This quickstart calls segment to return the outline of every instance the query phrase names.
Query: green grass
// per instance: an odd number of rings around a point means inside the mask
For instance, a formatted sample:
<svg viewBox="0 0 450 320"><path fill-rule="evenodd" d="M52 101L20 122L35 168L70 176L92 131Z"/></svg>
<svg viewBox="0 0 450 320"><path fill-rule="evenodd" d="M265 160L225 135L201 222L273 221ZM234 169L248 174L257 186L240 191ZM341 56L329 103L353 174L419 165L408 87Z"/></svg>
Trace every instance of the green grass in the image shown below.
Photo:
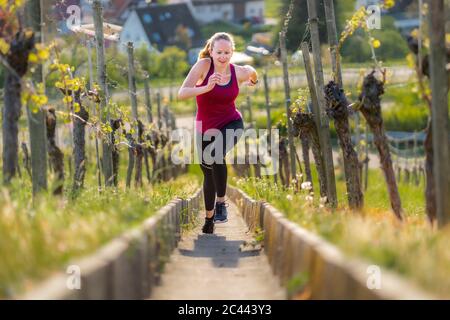
<svg viewBox="0 0 450 320"><path fill-rule="evenodd" d="M414 82L410 82L403 86L388 85L383 100L388 103L392 103L392 106L383 111L383 116L387 130L406 131L422 130L426 128L427 123L430 112L427 104L422 100L418 91L418 85ZM448 108L450 111L450 98L449 100Z"/></svg>
<svg viewBox="0 0 450 320"><path fill-rule="evenodd" d="M423 181L418 185L400 183L399 188L405 215L405 220L403 224L397 222L390 208L384 178L379 170L370 170L369 187L365 194L365 209L360 213L348 211L345 195L345 187L341 172L337 172L337 187L339 198L339 208L334 212L320 206L319 201L316 196L313 202L306 200L307 190L296 194L291 188L287 190L275 184L270 180L257 180L253 178L232 178L233 183L255 199L268 201L284 213L286 217L303 227L318 234L336 245L348 255L363 258L370 262L392 270L412 280L422 287L443 297L450 297L450 280L447 273L450 268L450 255L447 247L450 242L450 228L439 231L434 230L427 221L425 213L424 192L424 185ZM314 169L314 185L318 186ZM319 190L314 190L317 195Z"/></svg>
<svg viewBox="0 0 450 320"><path fill-rule="evenodd" d="M401 196L403 207L406 215L413 217L418 217L425 218L425 198L423 190L424 190L425 186L423 178L418 186L413 183L399 183L399 192ZM387 192L385 180L380 170L369 170L369 181L365 199L365 207L376 210L391 210L388 192ZM346 191L344 176L342 170L336 170L336 174L338 179L337 187L338 197L338 201L342 204L346 204L347 200L345 195Z"/></svg>
<svg viewBox="0 0 450 320"><path fill-rule="evenodd" d="M411 132L424 130L428 121L429 113L428 107L416 91L416 85L413 81L398 85L386 85L385 93L382 97L382 112L385 129L389 131L406 131ZM270 95L272 103L271 117L273 123L285 118L284 94L284 90L280 89L271 91ZM257 94L251 94L253 110L265 110L265 99L262 89L258 89ZM265 128L267 123L265 114L254 117L258 128ZM359 90L354 86L347 88L350 95L349 101L356 101ZM331 137L336 139L336 133L334 127L333 121L330 121L330 129ZM237 101L239 107L245 102L245 96L240 96ZM297 96L297 89L291 89L291 99L294 100ZM354 123L352 119L349 124L354 128ZM449 112L450 110L450 102L449 104Z"/></svg>
<svg viewBox="0 0 450 320"><path fill-rule="evenodd" d="M0 192L0 297L11 297L30 287L35 282L48 276L53 272L59 270L65 272L64 266L71 260L91 253L109 240L128 229L138 225L175 197L186 197L193 194L200 185L198 175L192 174L184 175L175 180L153 185L146 184L143 188L126 190L124 185L125 157L122 157L121 181L117 190L107 190L99 193L96 186L96 177L93 171L93 164L88 169L86 188L72 201L68 191L64 197L56 197L45 193L33 202L31 198L31 184L25 175L23 180L16 179L9 188L1 187ZM67 178L66 187L70 185L70 178Z"/></svg>

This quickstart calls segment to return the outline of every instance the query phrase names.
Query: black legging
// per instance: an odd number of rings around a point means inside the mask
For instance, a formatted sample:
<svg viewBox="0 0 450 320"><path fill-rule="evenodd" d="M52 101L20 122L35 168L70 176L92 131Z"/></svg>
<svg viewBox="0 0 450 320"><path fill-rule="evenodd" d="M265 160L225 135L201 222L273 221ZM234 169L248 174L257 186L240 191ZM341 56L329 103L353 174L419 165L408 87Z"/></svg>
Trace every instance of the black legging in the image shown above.
<svg viewBox="0 0 450 320"><path fill-rule="evenodd" d="M215 206L216 193L218 197L224 197L226 192L227 178L227 168L225 160L226 153L232 149L236 145L243 133L243 120L239 119L229 123L220 129L223 139L222 152L223 150L222 157L218 161L214 158L215 154L214 150L219 150L217 146L212 146L209 148L213 148L211 152L207 151L207 154L211 154L212 159L204 158L200 155L201 162L200 166L204 175L203 188L205 209L209 211L213 210ZM201 141L201 148L197 149L203 154L206 147L215 142L216 141L215 136L207 136L212 138L210 141L203 141L204 135L198 135L197 139L199 148ZM232 141L227 141L227 129L230 130L228 134L233 133L233 137ZM216 145L220 143L220 139L218 139Z"/></svg>

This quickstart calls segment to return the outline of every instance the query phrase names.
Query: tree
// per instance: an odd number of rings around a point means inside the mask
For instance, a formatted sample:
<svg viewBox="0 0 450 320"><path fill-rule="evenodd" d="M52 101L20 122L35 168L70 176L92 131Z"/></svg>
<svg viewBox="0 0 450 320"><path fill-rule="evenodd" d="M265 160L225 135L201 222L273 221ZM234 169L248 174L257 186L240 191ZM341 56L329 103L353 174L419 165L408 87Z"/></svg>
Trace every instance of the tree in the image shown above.
<svg viewBox="0 0 450 320"><path fill-rule="evenodd" d="M246 43L245 39L241 36L237 35L233 35L233 39L235 44L235 50L238 51L242 52L245 51Z"/></svg>
<svg viewBox="0 0 450 320"><path fill-rule="evenodd" d="M111 52L105 52L105 59L107 79L107 86L113 89L119 87L126 88L128 84L127 63L127 55L119 51L114 54Z"/></svg>
<svg viewBox="0 0 450 320"><path fill-rule="evenodd" d="M381 45L379 48L375 48L375 52L378 58L382 60L393 59L398 59L405 58L408 52L407 42L396 28L394 24L394 18L387 16L382 16L382 23L383 28L380 30L372 30L372 36L380 41ZM372 55L368 41L368 35L362 30L356 30L356 32L345 41L340 52L344 60L344 61L359 62L365 62L371 59Z"/></svg>
<svg viewBox="0 0 450 320"><path fill-rule="evenodd" d="M47 163L46 140L46 113L45 109L38 109L32 113L28 107L27 110L30 142L31 156L32 178L32 183L33 195L40 191L47 189ZM41 26L42 24L41 9L41 0L29 0L26 4L27 21L30 28L35 32L35 39L37 46L42 45L43 39ZM40 64L35 67L35 71L33 74L33 79L35 83L42 83L42 91L45 92L45 84L43 81L43 68Z"/></svg>
<svg viewBox="0 0 450 320"><path fill-rule="evenodd" d="M190 49L192 46L192 41L190 35L189 37L189 32L188 28L181 24L179 25L178 25L175 32L176 36L175 38L176 42L177 45L183 49L186 50Z"/></svg>
<svg viewBox="0 0 450 320"><path fill-rule="evenodd" d="M307 1L303 0L292 0L294 5L291 18L289 21L286 37L286 49L289 51L295 51L299 46L304 37L308 21L308 16ZM321 23L319 23L319 33L321 42L326 43L326 31L324 10L322 1L317 7L318 16ZM278 35L284 24L284 19L280 19L278 26L274 29L274 35L273 39L275 44L279 42ZM283 0L283 4L280 8L280 16L284 17L288 11L291 0Z"/></svg>
<svg viewBox="0 0 450 320"><path fill-rule="evenodd" d="M0 54L1 62L6 68L4 91L3 123L2 127L3 133L3 177L4 183L8 184L18 171L18 123L21 113L21 105L22 107L21 95L23 87L23 78L27 72L29 65L29 54L34 48L35 41L34 34L31 30L23 30L19 24L16 14L17 6L2 2L0 5Z"/></svg>
<svg viewBox="0 0 450 320"><path fill-rule="evenodd" d="M160 55L155 49L149 50L145 44L143 44L135 50L135 57L140 66L142 70L147 72L152 77L158 73L159 69L159 55Z"/></svg>
<svg viewBox="0 0 450 320"><path fill-rule="evenodd" d="M355 8L355 0L337 0L339 1L334 1L335 12L336 18L336 25L338 34L340 34L342 31L345 25L347 19L351 18Z"/></svg>
<svg viewBox="0 0 450 320"><path fill-rule="evenodd" d="M169 46L164 49L159 58L159 76L170 80L170 85L173 86L174 79L178 77L183 75L187 70L189 66L186 60L187 56L185 52L174 46ZM172 92L170 92L171 99L172 101Z"/></svg>

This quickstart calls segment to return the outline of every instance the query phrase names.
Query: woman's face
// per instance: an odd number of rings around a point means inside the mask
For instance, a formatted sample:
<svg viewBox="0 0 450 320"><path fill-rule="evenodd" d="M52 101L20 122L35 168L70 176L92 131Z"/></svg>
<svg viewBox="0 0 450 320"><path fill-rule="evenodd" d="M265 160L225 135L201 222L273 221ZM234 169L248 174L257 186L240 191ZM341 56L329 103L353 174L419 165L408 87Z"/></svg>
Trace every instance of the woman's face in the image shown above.
<svg viewBox="0 0 450 320"><path fill-rule="evenodd" d="M210 54L214 61L220 65L226 65L229 63L233 53L232 43L230 41L222 39L219 39L214 42L211 51L210 49Z"/></svg>

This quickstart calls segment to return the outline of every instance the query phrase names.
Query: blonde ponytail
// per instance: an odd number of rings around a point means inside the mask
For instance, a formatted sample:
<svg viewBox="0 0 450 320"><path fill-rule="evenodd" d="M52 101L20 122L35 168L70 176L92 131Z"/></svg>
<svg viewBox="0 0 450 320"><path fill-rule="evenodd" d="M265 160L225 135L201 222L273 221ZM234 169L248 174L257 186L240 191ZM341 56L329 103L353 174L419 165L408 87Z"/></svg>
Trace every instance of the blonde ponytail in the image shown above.
<svg viewBox="0 0 450 320"><path fill-rule="evenodd" d="M203 59L201 58L206 58L210 57L210 52L209 52L211 45L211 39L209 39L206 44L205 46L200 52L198 56L198 60Z"/></svg>
<svg viewBox="0 0 450 320"><path fill-rule="evenodd" d="M208 39L205 45L205 46L200 52L198 56L198 60L203 59L201 58L206 58L210 57L210 50L213 46L215 41L220 40L225 40L231 42L232 46L232 49L235 50L235 44L232 35L229 34L224 32L218 32L220 33L215 33L212 37Z"/></svg>

